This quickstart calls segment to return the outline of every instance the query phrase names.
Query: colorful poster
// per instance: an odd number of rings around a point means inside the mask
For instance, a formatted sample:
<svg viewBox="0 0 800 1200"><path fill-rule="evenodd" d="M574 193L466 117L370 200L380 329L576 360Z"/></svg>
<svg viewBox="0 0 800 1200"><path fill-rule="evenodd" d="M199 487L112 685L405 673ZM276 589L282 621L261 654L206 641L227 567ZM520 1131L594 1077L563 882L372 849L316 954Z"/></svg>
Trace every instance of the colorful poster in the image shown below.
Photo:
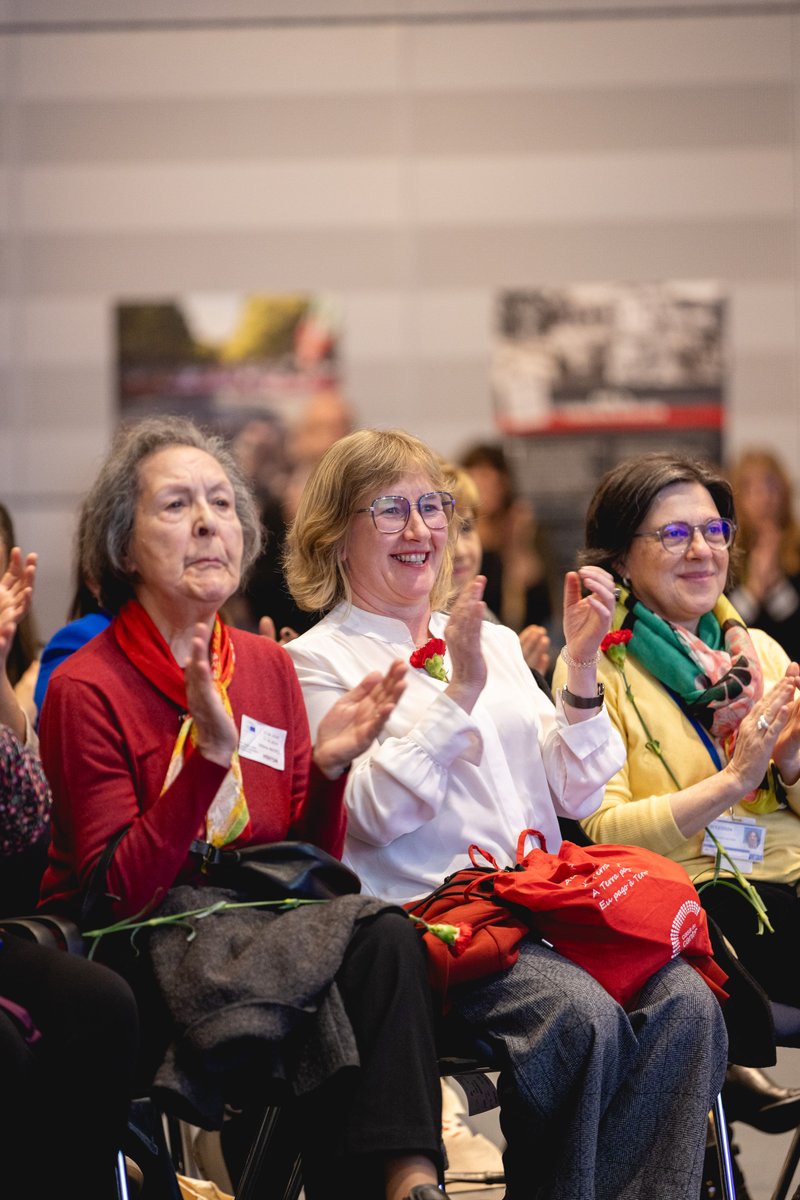
<svg viewBox="0 0 800 1200"><path fill-rule="evenodd" d="M337 299L327 294L262 294L190 293L178 298L120 302L116 308L118 406L122 421L176 412L225 429L249 410L270 411L288 423L311 395L338 387L341 311Z"/></svg>

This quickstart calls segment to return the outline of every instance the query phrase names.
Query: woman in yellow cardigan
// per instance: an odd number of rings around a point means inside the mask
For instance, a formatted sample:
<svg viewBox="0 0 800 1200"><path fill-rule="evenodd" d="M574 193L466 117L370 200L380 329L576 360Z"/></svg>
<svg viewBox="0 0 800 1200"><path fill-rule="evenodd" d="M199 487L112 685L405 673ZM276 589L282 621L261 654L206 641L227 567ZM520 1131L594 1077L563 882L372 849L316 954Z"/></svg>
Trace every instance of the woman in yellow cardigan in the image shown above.
<svg viewBox="0 0 800 1200"><path fill-rule="evenodd" d="M775 933L760 934L756 912L724 870L719 882L702 890L702 899L743 962L773 1001L800 1007L800 977L796 963L800 934L800 669L766 633L748 629L726 597L736 523L731 485L709 465L665 453L642 455L621 463L602 478L589 505L582 563L600 565L614 574L620 589L613 625L619 642L601 654L598 669L609 714L628 748L625 766L607 783L602 806L582 823L594 842L639 844L680 862L696 885L713 879L716 848L712 835L726 848L763 900ZM565 675L565 662L559 662L553 678L557 687ZM765 1102L785 1105L787 1097L775 1094Z"/></svg>

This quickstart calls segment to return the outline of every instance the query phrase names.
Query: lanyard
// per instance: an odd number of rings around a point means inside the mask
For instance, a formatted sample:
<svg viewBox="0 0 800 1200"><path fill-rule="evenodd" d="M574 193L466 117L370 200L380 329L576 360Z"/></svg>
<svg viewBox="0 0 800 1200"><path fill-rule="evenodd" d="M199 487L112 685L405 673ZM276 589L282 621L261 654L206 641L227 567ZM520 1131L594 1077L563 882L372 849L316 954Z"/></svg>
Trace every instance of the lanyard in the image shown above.
<svg viewBox="0 0 800 1200"><path fill-rule="evenodd" d="M717 770L721 770L723 765L718 751L707 731L697 719L697 718L687 711L686 707L677 694L664 685L665 689L676 704L690 722L706 748Z"/></svg>

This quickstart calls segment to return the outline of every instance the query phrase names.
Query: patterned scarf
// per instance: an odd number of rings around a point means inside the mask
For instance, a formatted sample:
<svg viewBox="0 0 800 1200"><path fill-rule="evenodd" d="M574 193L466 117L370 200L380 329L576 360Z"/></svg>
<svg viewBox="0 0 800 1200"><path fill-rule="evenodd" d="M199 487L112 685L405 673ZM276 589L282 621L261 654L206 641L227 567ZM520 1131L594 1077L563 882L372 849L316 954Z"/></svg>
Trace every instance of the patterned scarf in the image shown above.
<svg viewBox="0 0 800 1200"><path fill-rule="evenodd" d="M180 708L184 715L162 788L161 795L171 785L196 746L196 732L192 716L186 711L188 707L183 670L176 661L167 643L143 607L136 600L130 600L111 624L116 638L123 652L152 685ZM222 846L235 840L248 825L249 815L244 791L238 751L234 751L230 767L206 815L206 840L215 846ZM233 716L227 693L235 669L235 652L228 628L216 617L212 633L210 655L213 679L226 711Z"/></svg>
<svg viewBox="0 0 800 1200"><path fill-rule="evenodd" d="M763 673L748 630L727 597L721 595L713 610L700 618L696 635L681 626L665 621L645 606L626 587L621 587L612 627L630 629L633 634L627 650L678 699L689 718L722 744L728 759L733 752L740 723L763 693ZM767 813L785 805L785 794L773 763L760 786L741 801L753 812Z"/></svg>

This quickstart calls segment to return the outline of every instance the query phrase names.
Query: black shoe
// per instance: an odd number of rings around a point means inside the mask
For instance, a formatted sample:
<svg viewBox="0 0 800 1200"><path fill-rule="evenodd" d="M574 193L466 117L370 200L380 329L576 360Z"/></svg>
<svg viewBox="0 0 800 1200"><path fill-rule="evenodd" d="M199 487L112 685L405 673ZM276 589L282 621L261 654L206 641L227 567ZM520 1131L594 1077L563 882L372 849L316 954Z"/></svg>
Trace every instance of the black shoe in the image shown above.
<svg viewBox="0 0 800 1200"><path fill-rule="evenodd" d="M732 1064L728 1068L722 1094L726 1117L729 1122L742 1121L766 1133L785 1133L800 1124L800 1090L784 1087L777 1084L761 1069Z"/></svg>
<svg viewBox="0 0 800 1200"><path fill-rule="evenodd" d="M448 1200L447 1194L437 1186L433 1184L425 1184L412 1187L408 1195L407 1200Z"/></svg>

